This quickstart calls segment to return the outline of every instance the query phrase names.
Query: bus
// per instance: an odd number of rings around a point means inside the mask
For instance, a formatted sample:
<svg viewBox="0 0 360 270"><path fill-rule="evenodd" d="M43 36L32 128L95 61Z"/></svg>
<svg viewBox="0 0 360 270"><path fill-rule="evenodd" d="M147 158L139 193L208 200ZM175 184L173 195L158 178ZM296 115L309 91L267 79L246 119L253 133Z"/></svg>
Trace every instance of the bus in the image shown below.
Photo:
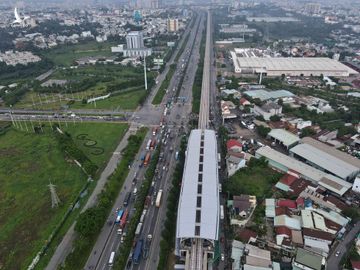
<svg viewBox="0 0 360 270"><path fill-rule="evenodd" d="M109 266L113 266L115 256L115 252L113 252L115 251L111 252L108 264Z"/></svg>
<svg viewBox="0 0 360 270"><path fill-rule="evenodd" d="M224 206L222 205L220 205L220 219L223 220L224 218Z"/></svg>
<svg viewBox="0 0 360 270"><path fill-rule="evenodd" d="M146 150L149 150L151 145L152 140L150 138L149 141L148 141L146 146Z"/></svg>
<svg viewBox="0 0 360 270"><path fill-rule="evenodd" d="M124 212L125 211L121 209L119 210L118 211L116 218L115 223L120 223L120 221Z"/></svg>
<svg viewBox="0 0 360 270"><path fill-rule="evenodd" d="M125 199L123 205L126 207L130 201L131 193L132 192L127 192L126 197L125 195Z"/></svg>
<svg viewBox="0 0 360 270"><path fill-rule="evenodd" d="M158 192L156 199L156 207L160 207L162 195L162 190L161 188Z"/></svg>

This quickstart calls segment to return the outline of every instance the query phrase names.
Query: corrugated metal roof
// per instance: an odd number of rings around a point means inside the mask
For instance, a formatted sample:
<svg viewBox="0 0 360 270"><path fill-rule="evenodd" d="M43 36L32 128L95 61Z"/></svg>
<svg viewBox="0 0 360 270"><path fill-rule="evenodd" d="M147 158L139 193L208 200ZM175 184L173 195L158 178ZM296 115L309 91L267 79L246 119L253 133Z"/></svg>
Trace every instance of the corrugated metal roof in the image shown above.
<svg viewBox="0 0 360 270"><path fill-rule="evenodd" d="M300 138L292 133L283 129L272 129L267 135L279 141L284 145L287 147L295 144L300 141Z"/></svg>
<svg viewBox="0 0 360 270"><path fill-rule="evenodd" d="M339 178L319 170L306 164L291 157L281 153L271 148L271 147L266 146L259 148L256 152L257 157L263 156L269 160L279 164L287 168L300 174L305 178L317 183L330 190L342 196L342 195L353 186L351 184Z"/></svg>
<svg viewBox="0 0 360 270"><path fill-rule="evenodd" d="M181 192L179 201L177 223L177 232L176 234L178 238L198 238L218 240L219 214L219 203L218 182L217 159L217 146L215 132L211 130L204 130L204 139L203 172L201 194L201 207L197 209L198 186L200 147L202 130L197 129L191 132L188 143L186 160L185 162ZM196 211L201 210L201 215L200 222L196 223ZM199 235L195 235L195 227L200 226L200 231Z"/></svg>
<svg viewBox="0 0 360 270"><path fill-rule="evenodd" d="M293 94L287 90L280 90L270 91L264 90L260 89L262 90L253 90L245 91L244 94L249 96L253 98L253 99L258 98L262 101L268 100L271 99L276 99L286 97L292 97L295 95Z"/></svg>
<svg viewBox="0 0 360 270"><path fill-rule="evenodd" d="M298 219L289 217L285 215L280 215L282 216L276 216L274 219L274 226L283 226L287 227L291 229L297 230L301 230L301 225L299 220Z"/></svg>
<svg viewBox="0 0 360 270"><path fill-rule="evenodd" d="M350 164L360 169L360 160L352 156L333 147L319 141L310 137L306 137L301 139L301 142L304 143L309 144L323 151L344 161L345 162Z"/></svg>
<svg viewBox="0 0 360 270"><path fill-rule="evenodd" d="M322 266L323 257L319 255L317 255L304 249L298 247L297 252L295 259L295 262L311 268L315 270L321 270Z"/></svg>
<svg viewBox="0 0 360 270"><path fill-rule="evenodd" d="M289 150L290 152L295 154L324 169L343 179L345 179L349 176L360 170L360 168L356 167L353 165L333 155L327 153L318 148L306 143L297 145Z"/></svg>
<svg viewBox="0 0 360 270"><path fill-rule="evenodd" d="M312 214L310 210L301 210L302 225L305 229L306 228L314 229L314 223L312 218Z"/></svg>

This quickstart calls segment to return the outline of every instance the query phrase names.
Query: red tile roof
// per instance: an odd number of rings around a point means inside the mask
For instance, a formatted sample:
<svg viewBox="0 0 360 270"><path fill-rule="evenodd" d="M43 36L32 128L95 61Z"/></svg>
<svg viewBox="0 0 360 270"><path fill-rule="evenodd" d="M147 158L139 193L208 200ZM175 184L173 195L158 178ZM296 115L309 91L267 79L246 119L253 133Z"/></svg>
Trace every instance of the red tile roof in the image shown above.
<svg viewBox="0 0 360 270"><path fill-rule="evenodd" d="M301 179L297 179L291 184L290 188L291 192L290 193L296 196L298 196L305 188L311 184L311 182L307 180L303 179L299 178Z"/></svg>
<svg viewBox="0 0 360 270"><path fill-rule="evenodd" d="M234 139L231 139L227 141L227 150L228 150L235 146L242 148L242 144L238 141Z"/></svg>
<svg viewBox="0 0 360 270"><path fill-rule="evenodd" d="M348 208L348 207L344 202L332 195L328 195L330 196L325 197L324 200L334 205L338 208L343 211L344 210Z"/></svg>
<svg viewBox="0 0 360 270"><path fill-rule="evenodd" d="M351 260L352 268L355 270L360 269L360 261L355 261Z"/></svg>
<svg viewBox="0 0 360 270"><path fill-rule="evenodd" d="M306 236L314 238L321 239L329 241L333 241L335 237L333 234L329 233L324 231L311 229L307 228L303 228L303 233L304 237Z"/></svg>
<svg viewBox="0 0 360 270"><path fill-rule="evenodd" d="M243 105L245 103L250 103L247 99L243 98L240 99L240 104Z"/></svg>
<svg viewBox="0 0 360 270"><path fill-rule="evenodd" d="M277 201L277 206L282 207L287 207L291 209L296 209L297 207L296 202L292 200L286 199L282 199Z"/></svg>
<svg viewBox="0 0 360 270"><path fill-rule="evenodd" d="M244 152L239 152L231 151L231 150L226 153L230 156L233 156L244 159L246 155Z"/></svg>
<svg viewBox="0 0 360 270"><path fill-rule="evenodd" d="M296 200L296 204L299 206L304 206L304 198L300 197L299 196Z"/></svg>
<svg viewBox="0 0 360 270"><path fill-rule="evenodd" d="M290 239L292 235L291 231L292 230L284 226L280 226L275 228L276 235L287 235Z"/></svg>
<svg viewBox="0 0 360 270"><path fill-rule="evenodd" d="M257 233L253 231L248 229L244 229L243 231L242 229L238 235L241 240L242 241L246 243L248 243L248 241L249 241L251 237L255 238L257 237Z"/></svg>
<svg viewBox="0 0 360 270"><path fill-rule="evenodd" d="M276 207L275 210L275 214L276 216L285 215L290 216L291 214L291 210L290 212L289 208L285 207Z"/></svg>
<svg viewBox="0 0 360 270"><path fill-rule="evenodd" d="M298 178L292 175L286 174L282 177L281 177L280 181L281 183L286 185L289 186Z"/></svg>

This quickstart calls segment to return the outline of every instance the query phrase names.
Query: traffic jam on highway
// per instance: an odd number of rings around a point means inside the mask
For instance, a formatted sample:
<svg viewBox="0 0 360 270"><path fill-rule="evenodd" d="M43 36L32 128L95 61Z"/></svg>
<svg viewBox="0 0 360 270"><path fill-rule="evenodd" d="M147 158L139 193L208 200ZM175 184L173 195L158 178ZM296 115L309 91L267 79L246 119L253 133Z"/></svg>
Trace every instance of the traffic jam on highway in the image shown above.
<svg viewBox="0 0 360 270"><path fill-rule="evenodd" d="M138 224L135 231L135 237L133 243L133 248L129 256L127 264L127 270L139 264L142 258L147 259L153 236L151 232L147 233L152 224L152 221L147 222L149 223L147 230L145 230L145 222L151 210L156 213L151 216L155 220L157 216L156 208L161 206L163 191L161 182L164 177L164 173L168 172L169 168L169 155L175 155L176 160L178 157L178 152L174 152L173 146L170 146L169 141L173 139L173 133L170 127L167 126L165 118L168 112L168 108L165 108L164 113L161 119L159 126L152 129L152 136L147 142L146 147L140 158L139 167L135 173L131 188L126 194L122 207L117 208L115 218L116 234L120 239L120 243L123 244L127 234L126 230L126 226L130 220L133 209L131 209L133 203L136 199L138 189L141 184L137 176L140 175L140 171L148 166L150 162L155 149L161 143L162 147L152 183L144 203L144 208ZM115 257L115 251L112 251L108 261L108 266L111 267L114 263Z"/></svg>

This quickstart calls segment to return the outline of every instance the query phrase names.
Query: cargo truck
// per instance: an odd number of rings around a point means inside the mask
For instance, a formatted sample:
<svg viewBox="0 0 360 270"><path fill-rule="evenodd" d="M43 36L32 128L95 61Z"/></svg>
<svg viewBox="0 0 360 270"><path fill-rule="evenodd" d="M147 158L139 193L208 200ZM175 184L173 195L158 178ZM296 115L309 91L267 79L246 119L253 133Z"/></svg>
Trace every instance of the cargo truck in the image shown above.
<svg viewBox="0 0 360 270"><path fill-rule="evenodd" d="M156 143L156 139L153 139L151 142L150 146L150 150L154 150L155 148Z"/></svg>
<svg viewBox="0 0 360 270"><path fill-rule="evenodd" d="M134 264L139 264L141 257L142 250L143 246L143 241L144 243L143 239L141 239L137 241L135 249L133 255L133 260Z"/></svg>
<svg viewBox="0 0 360 270"><path fill-rule="evenodd" d="M146 166L148 165L151 157L151 154L148 152L145 157L143 165Z"/></svg>
<svg viewBox="0 0 360 270"><path fill-rule="evenodd" d="M149 141L148 141L146 146L146 150L149 150L150 148L150 146L152 141L150 138Z"/></svg>
<svg viewBox="0 0 360 270"><path fill-rule="evenodd" d="M141 221L140 223L138 223L135 233L135 237L136 236L140 235L143 223L142 225Z"/></svg>
<svg viewBox="0 0 360 270"><path fill-rule="evenodd" d="M156 199L156 207L160 207L161 203L162 193L163 192L161 188L158 192Z"/></svg>
<svg viewBox="0 0 360 270"><path fill-rule="evenodd" d="M120 221L124 212L125 211L120 209L117 214L116 218L115 223L120 223Z"/></svg>
<svg viewBox="0 0 360 270"><path fill-rule="evenodd" d="M130 201L131 196L131 192L127 192L126 197L125 195L125 199L123 205L126 207Z"/></svg>

